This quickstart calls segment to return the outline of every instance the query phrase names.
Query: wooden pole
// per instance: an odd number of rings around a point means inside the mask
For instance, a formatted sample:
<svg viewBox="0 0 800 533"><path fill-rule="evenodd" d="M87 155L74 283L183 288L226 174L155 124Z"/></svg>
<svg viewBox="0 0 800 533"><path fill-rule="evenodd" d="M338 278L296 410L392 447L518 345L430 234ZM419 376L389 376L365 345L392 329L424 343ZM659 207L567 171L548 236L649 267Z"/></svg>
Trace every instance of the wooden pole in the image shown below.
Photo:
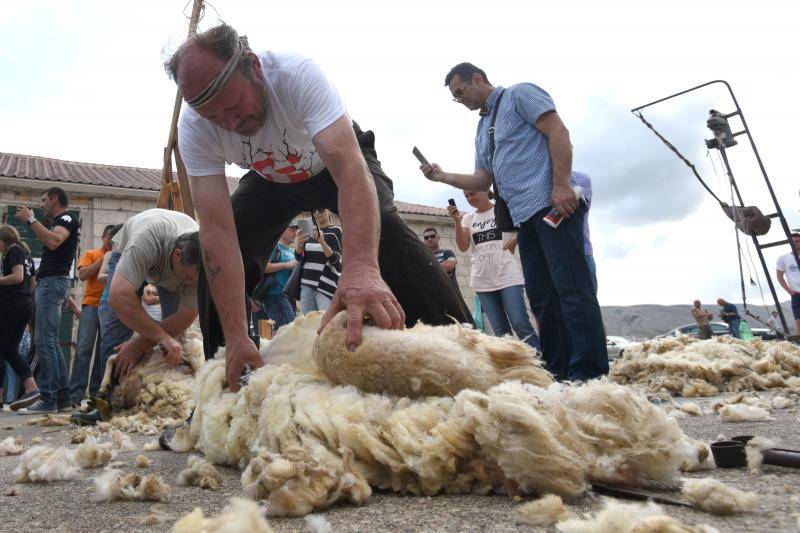
<svg viewBox="0 0 800 533"><path fill-rule="evenodd" d="M188 175L181 159L177 145L177 124L180 113L182 98L179 89L176 94L167 145L164 150L164 158L162 172L162 188L156 206L162 208L169 208L181 211L194 218L194 208L188 179ZM196 31L203 5L203 0L194 0L187 37L191 37ZM177 184L173 179L172 163L174 155L178 178Z"/></svg>

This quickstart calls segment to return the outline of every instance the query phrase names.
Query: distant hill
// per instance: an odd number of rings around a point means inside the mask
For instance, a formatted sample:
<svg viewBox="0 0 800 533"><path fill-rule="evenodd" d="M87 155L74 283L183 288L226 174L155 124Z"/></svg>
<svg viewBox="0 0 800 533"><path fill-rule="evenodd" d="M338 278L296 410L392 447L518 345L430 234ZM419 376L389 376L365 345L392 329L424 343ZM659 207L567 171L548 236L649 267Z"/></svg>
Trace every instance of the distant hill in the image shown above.
<svg viewBox="0 0 800 533"><path fill-rule="evenodd" d="M608 335L622 336L632 340L643 340L666 332L680 326L694 322L691 313L691 305L657 305L646 304L630 306L605 306L601 307L602 314ZM749 305L748 310L766 322L769 315L768 311L762 306ZM783 302L782 305L785 316L791 329L793 322L790 302ZM707 309L714 314L714 321L719 321L719 306L715 305L703 305ZM742 317L748 319L740 303L735 303ZM752 327L766 327L749 318L749 322Z"/></svg>

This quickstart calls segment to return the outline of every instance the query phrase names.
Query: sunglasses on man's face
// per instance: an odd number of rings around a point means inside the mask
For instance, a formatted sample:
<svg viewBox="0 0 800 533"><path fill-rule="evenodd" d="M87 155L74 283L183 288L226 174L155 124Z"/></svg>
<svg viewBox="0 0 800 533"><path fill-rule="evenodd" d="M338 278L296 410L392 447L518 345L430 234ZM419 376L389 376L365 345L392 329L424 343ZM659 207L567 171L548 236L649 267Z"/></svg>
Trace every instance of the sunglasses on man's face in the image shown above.
<svg viewBox="0 0 800 533"><path fill-rule="evenodd" d="M424 235L424 239L427 240L431 240L437 237L437 235L433 234L427 234L429 235Z"/></svg>

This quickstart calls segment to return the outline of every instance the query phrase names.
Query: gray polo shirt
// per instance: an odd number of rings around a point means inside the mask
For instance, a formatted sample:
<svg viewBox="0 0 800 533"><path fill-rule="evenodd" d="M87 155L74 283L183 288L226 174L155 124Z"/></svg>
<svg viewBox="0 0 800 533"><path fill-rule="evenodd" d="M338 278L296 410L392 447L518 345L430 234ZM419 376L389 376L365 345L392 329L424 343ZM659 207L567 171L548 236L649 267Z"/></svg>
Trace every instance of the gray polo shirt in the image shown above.
<svg viewBox="0 0 800 533"><path fill-rule="evenodd" d="M146 281L164 289L181 294L181 304L190 309L197 309L197 284L186 285L186 280L178 278L172 268L170 257L176 238L185 233L197 231L199 226L190 216L179 212L162 209L150 209L130 218L112 240L113 250L122 254L115 273L123 275L136 289Z"/></svg>

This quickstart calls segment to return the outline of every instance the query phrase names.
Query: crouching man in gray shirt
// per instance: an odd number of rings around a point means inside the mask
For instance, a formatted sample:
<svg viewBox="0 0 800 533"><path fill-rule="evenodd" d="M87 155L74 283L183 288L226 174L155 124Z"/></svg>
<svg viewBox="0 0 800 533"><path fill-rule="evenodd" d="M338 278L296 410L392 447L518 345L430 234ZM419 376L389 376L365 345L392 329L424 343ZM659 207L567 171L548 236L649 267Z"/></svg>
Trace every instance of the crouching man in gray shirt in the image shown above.
<svg viewBox="0 0 800 533"><path fill-rule="evenodd" d="M107 295L102 298L99 313L101 329L101 363L103 368L109 363L113 364L115 378L123 378L131 371L145 353L158 344L163 351L165 359L175 365L180 363L182 355L181 344L174 338L185 332L197 316L197 283L201 261L197 223L189 216L179 212L160 209L151 209L138 214L127 221L112 240L112 250L104 261L107 265L106 276ZM72 422L81 425L92 425L111 416L111 408L107 401L111 391L101 390L85 412L75 413L71 418ZM162 305L162 322L156 322L146 312L141 303L139 289L146 282L158 287Z"/></svg>

